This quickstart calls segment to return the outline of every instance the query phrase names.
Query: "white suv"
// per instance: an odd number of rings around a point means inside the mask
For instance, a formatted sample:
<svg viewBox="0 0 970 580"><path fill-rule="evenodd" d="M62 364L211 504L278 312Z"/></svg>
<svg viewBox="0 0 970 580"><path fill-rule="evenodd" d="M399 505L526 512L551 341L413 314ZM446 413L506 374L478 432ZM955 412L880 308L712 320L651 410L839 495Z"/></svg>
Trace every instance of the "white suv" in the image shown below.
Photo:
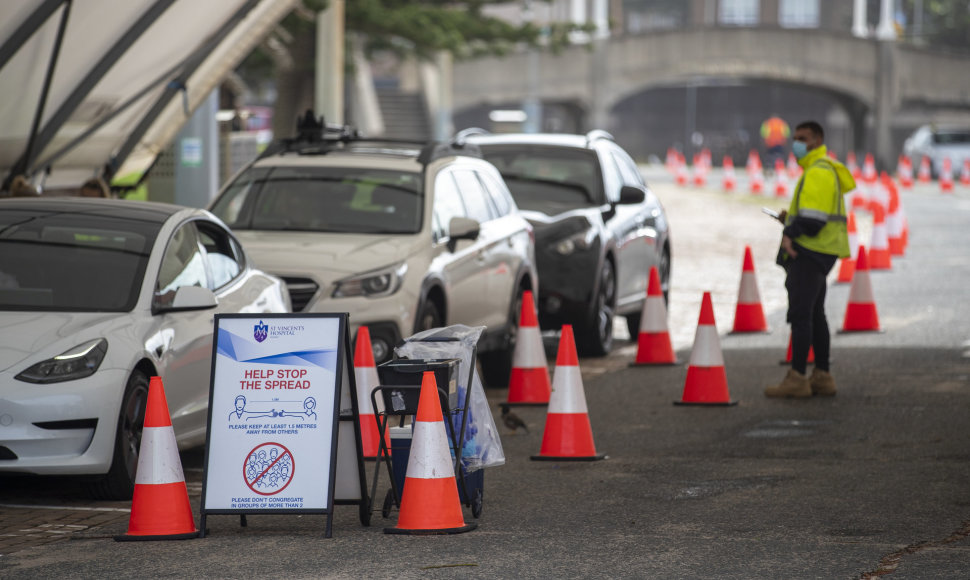
<svg viewBox="0 0 970 580"><path fill-rule="evenodd" d="M230 226L258 267L281 277L288 285L294 312L349 312L353 333L360 325L368 325L377 361L389 360L393 345L413 333L450 324L488 327L478 348L486 381L502 387L511 368L511 357L521 300L524 290L537 291L533 230L518 210L499 172L481 157L475 146L444 143L417 144L361 139L350 128L326 126L308 116L299 124L299 137L276 144L226 185L209 209Z"/></svg>

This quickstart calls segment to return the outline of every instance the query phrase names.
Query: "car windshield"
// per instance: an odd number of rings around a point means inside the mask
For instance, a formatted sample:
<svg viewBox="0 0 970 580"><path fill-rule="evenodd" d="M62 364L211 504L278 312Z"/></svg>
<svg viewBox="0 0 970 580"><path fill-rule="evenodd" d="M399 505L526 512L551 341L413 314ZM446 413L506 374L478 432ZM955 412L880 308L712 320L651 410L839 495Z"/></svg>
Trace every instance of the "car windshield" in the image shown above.
<svg viewBox="0 0 970 580"><path fill-rule="evenodd" d="M278 167L250 169L239 176L216 201L211 211L236 230L298 231L370 234L413 234L421 230L422 200L421 176L417 173L354 167Z"/></svg>
<svg viewBox="0 0 970 580"><path fill-rule="evenodd" d="M605 198L602 185L602 178L596 153L590 150L574 148L534 145L482 145L481 149L485 158L499 170L506 182L518 206L522 209L538 211L552 215L578 208L603 205Z"/></svg>
<svg viewBox="0 0 970 580"><path fill-rule="evenodd" d="M933 143L939 145L970 145L970 131L939 131L933 134Z"/></svg>
<svg viewBox="0 0 970 580"><path fill-rule="evenodd" d="M0 213L0 310L103 312L128 312L134 307L141 287L149 255L160 227L158 223L81 213L66 213L60 211L11 209Z"/></svg>

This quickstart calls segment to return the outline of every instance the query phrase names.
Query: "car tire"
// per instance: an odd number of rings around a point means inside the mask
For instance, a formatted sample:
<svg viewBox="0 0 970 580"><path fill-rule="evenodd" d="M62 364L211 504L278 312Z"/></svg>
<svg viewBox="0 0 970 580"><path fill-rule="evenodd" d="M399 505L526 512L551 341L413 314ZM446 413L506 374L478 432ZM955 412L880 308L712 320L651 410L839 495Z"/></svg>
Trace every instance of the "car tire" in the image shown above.
<svg viewBox="0 0 970 580"><path fill-rule="evenodd" d="M478 357L485 386L491 388L508 388L513 363L516 340L523 297L523 291L521 288L517 293L512 305L509 321L509 335L504 348L481 353Z"/></svg>
<svg viewBox="0 0 970 580"><path fill-rule="evenodd" d="M593 307L585 322L577 327L577 346L581 355L600 357L609 354L613 344L613 319L616 308L616 281L615 270L611 261L607 258L603 263L600 273L596 294L593 299Z"/></svg>
<svg viewBox="0 0 970 580"><path fill-rule="evenodd" d="M135 370L129 378L123 396L115 438L112 464L107 474L102 478L91 483L89 489L94 499L111 500L124 500L132 497L145 416L149 385L148 377L142 372Z"/></svg>
<svg viewBox="0 0 970 580"><path fill-rule="evenodd" d="M443 323L443 318L439 308L433 300L429 299L425 299L420 306L418 310L418 315L415 324L415 333L436 328L441 327Z"/></svg>

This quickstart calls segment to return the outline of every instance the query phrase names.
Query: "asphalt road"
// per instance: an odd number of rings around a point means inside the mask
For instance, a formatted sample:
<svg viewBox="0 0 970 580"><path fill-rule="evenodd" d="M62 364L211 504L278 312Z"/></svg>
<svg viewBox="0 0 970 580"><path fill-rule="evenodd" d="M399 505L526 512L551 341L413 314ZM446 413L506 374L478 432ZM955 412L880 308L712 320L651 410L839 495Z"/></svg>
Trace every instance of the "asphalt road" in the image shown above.
<svg viewBox="0 0 970 580"><path fill-rule="evenodd" d="M624 578L963 578L970 577L970 435L966 428L970 404L970 258L964 233L970 218L970 189L946 197L928 185L902 196L911 226L910 248L890 271L870 274L883 332L833 336L833 370L840 388L836 398L793 401L765 399L762 388L786 372L779 364L787 344L781 271L772 265L779 229L758 210L767 200L709 189L676 188L662 171L646 171L674 223L674 273L669 325L681 359L688 359L703 290L712 290L730 392L737 406L710 408L673 406L682 394L687 367L629 368L636 347L623 341L609 358L580 360L596 447L610 458L594 463L531 462L541 443L545 409L517 408L530 433L502 433L507 465L485 471L484 509L476 530L461 535L437 537L387 536L381 529L394 523L375 513L371 528L360 526L356 506L335 506L332 539L325 539L323 516L250 516L244 529L233 516L208 516L208 537L189 541L116 543L110 537L127 529L126 503L92 503L68 482L0 480L0 578L168 577L407 578L546 578L557 577ZM752 335L729 335L744 246L751 245L771 333ZM201 476L201 452L182 454L193 505L197 510ZM849 286L831 285L827 302L830 325L840 328ZM505 399L505 390L488 392L492 404ZM554 362L555 340L549 340L549 363ZM30 533L34 540L4 549Z"/></svg>

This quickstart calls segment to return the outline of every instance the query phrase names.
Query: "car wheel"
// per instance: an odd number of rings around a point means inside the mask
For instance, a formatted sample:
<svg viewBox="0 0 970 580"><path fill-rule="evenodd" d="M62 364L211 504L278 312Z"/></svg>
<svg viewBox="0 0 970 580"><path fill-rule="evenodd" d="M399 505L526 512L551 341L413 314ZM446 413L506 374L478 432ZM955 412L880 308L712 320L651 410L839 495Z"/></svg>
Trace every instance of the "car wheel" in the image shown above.
<svg viewBox="0 0 970 580"><path fill-rule="evenodd" d="M112 464L107 474L101 479L91 484L90 490L95 499L114 500L131 499L133 491L148 395L149 381L145 373L135 370L129 378L123 398L115 438Z"/></svg>
<svg viewBox="0 0 970 580"><path fill-rule="evenodd" d="M616 296L616 283L615 272L612 262L607 259L603 263L599 278L598 290L593 299L593 308L588 319L578 330L577 345L582 354L590 356L605 356L611 351L613 340L613 319L615 314Z"/></svg>
<svg viewBox="0 0 970 580"><path fill-rule="evenodd" d="M669 250L665 247L657 267L665 303L665 307L669 305L669 282L671 267ZM637 342L641 322L642 308L640 312L633 313L625 316L625 318L631 341Z"/></svg>
<svg viewBox="0 0 970 580"><path fill-rule="evenodd" d="M435 328L441 327L443 323L443 318L436 303L430 299L426 299L419 308L415 331L416 333Z"/></svg>
<svg viewBox="0 0 970 580"><path fill-rule="evenodd" d="M483 378L486 387L499 388L504 388L508 386L512 369L516 340L523 297L523 290L520 289L513 302L509 320L509 336L504 347L497 350L481 353L478 357Z"/></svg>

